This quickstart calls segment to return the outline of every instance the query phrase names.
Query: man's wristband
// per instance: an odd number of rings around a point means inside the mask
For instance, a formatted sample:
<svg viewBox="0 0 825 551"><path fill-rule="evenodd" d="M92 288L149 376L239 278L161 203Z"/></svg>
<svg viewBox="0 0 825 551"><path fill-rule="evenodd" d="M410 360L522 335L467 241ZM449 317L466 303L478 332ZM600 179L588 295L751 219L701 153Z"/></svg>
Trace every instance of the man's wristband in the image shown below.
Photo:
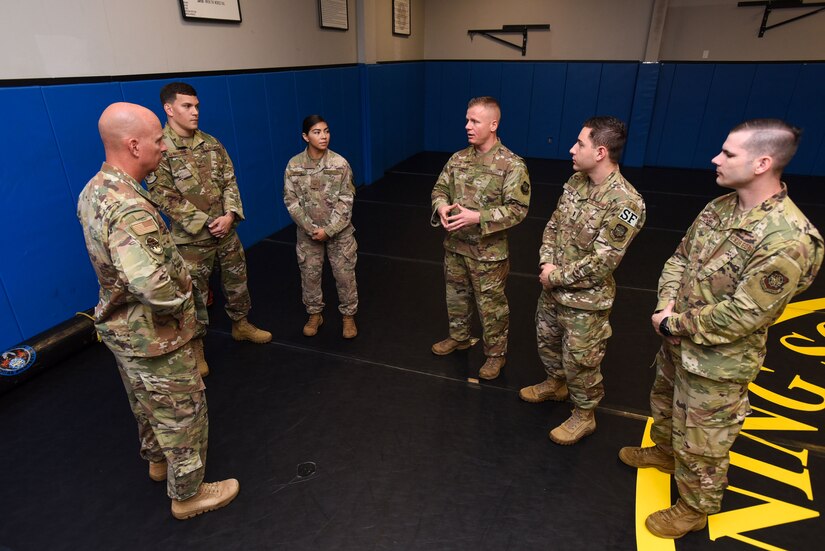
<svg viewBox="0 0 825 551"><path fill-rule="evenodd" d="M660 322L659 327L659 331L663 336L668 337L672 337L673 335L669 329L667 325L667 320L668 322L669 317L664 317Z"/></svg>

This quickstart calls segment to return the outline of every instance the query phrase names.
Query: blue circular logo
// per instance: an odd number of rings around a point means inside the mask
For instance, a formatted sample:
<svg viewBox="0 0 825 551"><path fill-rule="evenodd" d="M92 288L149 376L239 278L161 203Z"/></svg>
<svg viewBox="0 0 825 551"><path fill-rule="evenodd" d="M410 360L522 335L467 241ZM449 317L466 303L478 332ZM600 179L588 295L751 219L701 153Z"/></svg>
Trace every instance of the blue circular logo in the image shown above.
<svg viewBox="0 0 825 551"><path fill-rule="evenodd" d="M26 345L22 345L5 351L0 358L0 376L15 376L25 371L35 363L36 357L36 353L34 349Z"/></svg>

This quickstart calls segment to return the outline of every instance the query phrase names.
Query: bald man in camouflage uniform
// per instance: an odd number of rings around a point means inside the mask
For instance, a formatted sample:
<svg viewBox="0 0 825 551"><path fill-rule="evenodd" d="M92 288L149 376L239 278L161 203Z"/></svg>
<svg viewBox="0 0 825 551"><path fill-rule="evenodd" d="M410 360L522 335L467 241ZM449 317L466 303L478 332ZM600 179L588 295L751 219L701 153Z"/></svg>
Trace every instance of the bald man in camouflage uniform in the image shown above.
<svg viewBox="0 0 825 551"><path fill-rule="evenodd" d="M196 368L190 341L194 331L195 317L190 276L159 213L139 182L158 165L164 148L160 122L148 109L132 104L117 103L108 107L101 116L99 126L107 157L97 175L86 185L79 197L77 214L82 226L88 252L100 285L99 300L95 310L95 325L101 339L114 354L139 431L141 456L149 462L149 477L157 481L167 480L167 492L172 501L172 513L176 518L183 519L226 505L238 494L238 481L233 479L215 483L203 483L207 448L208 420L203 381Z"/></svg>
<svg viewBox="0 0 825 551"><path fill-rule="evenodd" d="M232 336L237 340L265 343L272 339L271 333L258 329L246 319L252 306L247 286L247 270L244 249L234 229L245 217L232 163L224 147L216 138L198 129L199 104L195 89L184 83L170 83L161 90L161 102L167 115L164 137L167 150L158 169L147 177L147 186L153 199L170 219L172 236L189 269L194 285L197 322L193 345L199 370L204 377L210 372L204 355L203 339L209 323L207 305L209 279L216 261L220 266L221 282L226 300L225 310L232 321Z"/></svg>
<svg viewBox="0 0 825 551"><path fill-rule="evenodd" d="M618 457L632 467L653 467L675 475L679 496L673 507L651 514L646 520L648 531L662 538L677 538L706 527L707 515L719 512L726 484L730 450L749 412L748 385L757 377L765 356L768 329L782 313L789 301L812 284L823 260L822 236L792 201L780 173L796 152L800 131L777 119L757 119L740 124L730 132L720 154L712 160L717 168L717 184L736 190L709 203L695 220L660 276L656 311L651 318L655 330L664 340L655 361L657 372L649 400L654 421L651 434L655 447L623 447Z"/></svg>
<svg viewBox="0 0 825 551"><path fill-rule="evenodd" d="M543 287L536 313L538 351L547 375L546 381L521 389L520 397L527 402L560 401L570 396L574 409L570 418L549 433L550 440L563 445L573 444L596 430L595 409L604 395L600 365L605 353L607 340L612 334L609 317L616 292L616 284L612 275L645 222L645 206L642 197L622 175L618 163L627 136L625 124L613 117L594 117L585 122L576 142L570 151L576 172L565 185L557 207L545 227L540 254L540 281Z"/></svg>
<svg viewBox="0 0 825 551"><path fill-rule="evenodd" d="M509 308L505 291L506 278L509 272L508 246L506 230L520 223L527 215L530 198L530 183L528 171L523 160L501 144L497 137L500 109L497 101L490 97L473 98L468 105L466 129L470 146L452 156L443 169L431 194L433 212L430 223L435 227L440 225L446 229L444 270L446 283L446 298L449 321L449 338L434 344L431 350L439 356L471 347L476 340L469 335L473 300L477 308L482 327L486 360L479 372L479 377L490 380L497 377L506 360L509 320Z"/></svg>

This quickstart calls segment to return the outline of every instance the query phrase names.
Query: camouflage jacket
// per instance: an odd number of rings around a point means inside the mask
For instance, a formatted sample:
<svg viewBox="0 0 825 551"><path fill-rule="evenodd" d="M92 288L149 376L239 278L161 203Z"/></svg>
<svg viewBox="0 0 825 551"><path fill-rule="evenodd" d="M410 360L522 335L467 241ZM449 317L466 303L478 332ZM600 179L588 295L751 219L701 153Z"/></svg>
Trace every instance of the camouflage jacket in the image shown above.
<svg viewBox="0 0 825 551"><path fill-rule="evenodd" d="M612 274L622 259L630 244L645 222L645 205L641 196L623 176L618 168L598 184L594 184L585 173L577 172L565 184L557 206L545 228L539 254L540 264L551 263L558 267L547 276L553 287L551 293L558 302L567 306L587 310L603 310L611 307L616 293L616 285Z"/></svg>
<svg viewBox="0 0 825 551"><path fill-rule="evenodd" d="M235 213L235 224L244 219L243 209L232 163L224 147L216 138L199 130L195 131L190 148L167 123L164 129L164 139L167 149L157 170L146 178L147 186L153 200L170 219L172 235L176 244L192 243L212 238L207 226L215 219L231 211Z"/></svg>
<svg viewBox="0 0 825 551"><path fill-rule="evenodd" d="M508 244L505 230L520 223L527 215L530 198L530 184L529 175L524 161L504 146L499 141L487 152L479 155L472 146L453 154L442 171L431 194L432 206L431 226L436 227L441 226L437 210L440 206L457 203L466 208L480 212L480 224L459 229L446 235L444 245L446 250L481 261L498 261L508 258Z"/></svg>
<svg viewBox="0 0 825 551"><path fill-rule="evenodd" d="M657 310L665 308L670 299L675 301L674 314L667 319L668 330L681 337L682 366L688 371L713 380L748 383L756 377L764 359L768 327L779 317L791 298L810 286L823 260L823 240L819 233L787 195L784 183L780 192L748 212L736 214L737 194L731 193L711 201L691 226L675 252L665 265L659 281Z"/></svg>
<svg viewBox="0 0 825 551"><path fill-rule="evenodd" d="M163 220L141 185L122 170L104 162L100 171L85 187L79 197L77 214L82 226L87 249L100 286L99 301L95 310L95 324L102 340L115 353L129 356L154 357L174 351L190 340L194 331L195 313L190 276Z"/></svg>
<svg viewBox="0 0 825 551"><path fill-rule="evenodd" d="M352 233L353 229L351 221L355 191L351 169L346 159L329 149L318 162L311 159L306 150L291 159L285 168L283 194L286 207L295 224L310 236L314 230L323 228L328 236L333 237L340 233Z"/></svg>

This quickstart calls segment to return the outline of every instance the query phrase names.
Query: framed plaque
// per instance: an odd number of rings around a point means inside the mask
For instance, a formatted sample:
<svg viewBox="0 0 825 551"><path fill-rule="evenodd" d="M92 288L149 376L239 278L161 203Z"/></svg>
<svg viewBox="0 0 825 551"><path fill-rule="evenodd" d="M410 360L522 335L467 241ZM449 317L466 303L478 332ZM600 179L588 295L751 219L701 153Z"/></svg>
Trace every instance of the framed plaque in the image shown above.
<svg viewBox="0 0 825 551"><path fill-rule="evenodd" d="M410 5L410 0L393 0L393 22L392 32L394 35L405 36L410 36L411 32Z"/></svg>
<svg viewBox="0 0 825 551"><path fill-rule="evenodd" d="M348 0L319 0L319 23L321 28L340 30L348 31Z"/></svg>
<svg viewBox="0 0 825 551"><path fill-rule="evenodd" d="M179 0L182 14L185 20L206 21L223 21L240 23L242 19L239 3L239 0Z"/></svg>

